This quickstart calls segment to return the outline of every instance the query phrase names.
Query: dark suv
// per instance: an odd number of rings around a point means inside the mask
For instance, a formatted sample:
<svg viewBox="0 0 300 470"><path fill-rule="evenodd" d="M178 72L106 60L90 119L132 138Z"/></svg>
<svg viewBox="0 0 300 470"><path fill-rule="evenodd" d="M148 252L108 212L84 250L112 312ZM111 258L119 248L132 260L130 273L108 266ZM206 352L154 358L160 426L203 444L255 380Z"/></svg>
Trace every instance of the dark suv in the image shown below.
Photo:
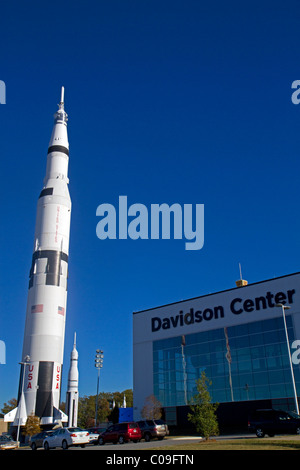
<svg viewBox="0 0 300 470"><path fill-rule="evenodd" d="M250 415L248 422L248 428L250 432L255 432L258 437L264 437L267 433L271 438L276 434L300 434L300 416L292 412L288 412L280 410L268 409L263 410L257 410Z"/></svg>
<svg viewBox="0 0 300 470"><path fill-rule="evenodd" d="M136 422L128 422L122 423L112 425L108 427L105 431L100 434L98 441L101 446L107 442L119 443L122 444L131 440L134 442L139 442L142 436L140 428Z"/></svg>
<svg viewBox="0 0 300 470"><path fill-rule="evenodd" d="M151 438L155 438L162 439L167 435L169 434L168 426L167 426L165 422L159 419L154 419L156 420L142 420L138 421L138 424L142 432L142 436L145 440L146 441L150 441Z"/></svg>

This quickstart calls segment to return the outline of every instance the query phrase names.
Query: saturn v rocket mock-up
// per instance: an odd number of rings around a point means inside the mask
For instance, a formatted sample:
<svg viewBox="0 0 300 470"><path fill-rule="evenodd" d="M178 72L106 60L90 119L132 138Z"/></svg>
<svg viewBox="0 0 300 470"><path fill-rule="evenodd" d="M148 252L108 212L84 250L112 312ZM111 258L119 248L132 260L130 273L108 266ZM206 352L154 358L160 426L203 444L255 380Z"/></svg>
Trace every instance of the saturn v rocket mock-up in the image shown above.
<svg viewBox="0 0 300 470"><path fill-rule="evenodd" d="M5 419L18 424L24 425L28 416L33 414L39 417L42 425L53 424L56 420L67 421L67 416L59 410L59 406L65 333L69 244L71 207L71 202L68 187L68 175L69 147L67 131L67 124L68 116L64 109L64 88L62 88L59 108L54 117L54 126L48 150L46 173L43 188L38 199L32 263L30 271L27 306L18 400L18 407L9 414L11 419Z"/></svg>

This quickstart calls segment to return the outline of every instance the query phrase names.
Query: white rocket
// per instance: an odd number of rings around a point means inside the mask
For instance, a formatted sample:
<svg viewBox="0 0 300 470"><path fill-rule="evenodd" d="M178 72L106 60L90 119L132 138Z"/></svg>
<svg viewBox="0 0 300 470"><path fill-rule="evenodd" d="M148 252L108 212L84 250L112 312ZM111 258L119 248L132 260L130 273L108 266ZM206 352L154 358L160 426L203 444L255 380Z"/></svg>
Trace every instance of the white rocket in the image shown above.
<svg viewBox="0 0 300 470"><path fill-rule="evenodd" d="M78 400L79 396L78 391L78 376L79 378L78 369L78 352L76 348L76 332L74 338L74 342L73 349L71 353L69 374L68 377L68 385L66 399L66 412L68 416L68 426L70 427L77 426L78 410Z"/></svg>
<svg viewBox="0 0 300 470"><path fill-rule="evenodd" d="M26 318L22 357L22 363L27 356L27 364L22 364L21 369L18 402L18 407L6 416L6 421L14 421L14 424L25 424L28 415L33 414L40 417L42 425L51 424L58 420L66 421L67 417L59 410L59 406L64 344L66 312L69 243L71 206L68 184L69 145L67 131L67 124L68 116L64 109L64 89L62 86L59 108L54 117L54 126L48 150L46 173L43 188L38 199L32 263L30 271Z"/></svg>

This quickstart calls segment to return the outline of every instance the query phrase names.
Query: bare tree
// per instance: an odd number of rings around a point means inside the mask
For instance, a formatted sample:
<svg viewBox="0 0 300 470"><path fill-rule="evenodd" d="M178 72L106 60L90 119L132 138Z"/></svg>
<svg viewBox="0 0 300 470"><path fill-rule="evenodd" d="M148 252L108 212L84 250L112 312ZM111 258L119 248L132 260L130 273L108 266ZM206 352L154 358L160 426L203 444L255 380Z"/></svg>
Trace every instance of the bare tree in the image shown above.
<svg viewBox="0 0 300 470"><path fill-rule="evenodd" d="M162 414L162 404L156 398L153 394L146 397L144 406L141 411L141 416L145 419L157 419L161 418Z"/></svg>

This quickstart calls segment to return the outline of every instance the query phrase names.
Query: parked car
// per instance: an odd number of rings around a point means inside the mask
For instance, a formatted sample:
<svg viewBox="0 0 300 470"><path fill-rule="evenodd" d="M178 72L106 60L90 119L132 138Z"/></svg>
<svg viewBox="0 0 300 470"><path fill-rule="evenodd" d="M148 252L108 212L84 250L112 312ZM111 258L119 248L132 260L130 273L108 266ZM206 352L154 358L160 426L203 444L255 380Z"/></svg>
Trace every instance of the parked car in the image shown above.
<svg viewBox="0 0 300 470"><path fill-rule="evenodd" d="M288 412L280 410L268 409L264 409L260 410L257 410L250 415L248 422L248 428L250 432L255 432L258 437L264 437L266 434L272 437L276 434L300 434L300 416L292 412Z"/></svg>
<svg viewBox="0 0 300 470"><path fill-rule="evenodd" d="M91 430L87 430L85 431L89 432L89 444L92 444L97 445L98 443L99 435L101 435L95 432L89 431Z"/></svg>
<svg viewBox="0 0 300 470"><path fill-rule="evenodd" d="M104 427L96 427L90 428L87 430L89 433L89 441L95 445L99 444L99 440L100 434L104 432L107 428L106 426Z"/></svg>
<svg viewBox="0 0 300 470"><path fill-rule="evenodd" d="M49 450L50 448L61 447L66 450L71 446L76 446L80 445L80 447L85 447L85 445L89 443L89 433L86 431L78 427L71 427L67 428L60 428L54 431L51 435L46 437L43 442L43 446L45 450Z"/></svg>
<svg viewBox="0 0 300 470"><path fill-rule="evenodd" d="M0 450L11 450L17 448L18 448L18 442L13 440L13 438L9 435L5 434L1 434L3 435L0 435Z"/></svg>
<svg viewBox="0 0 300 470"><path fill-rule="evenodd" d="M33 451L40 447L43 447L43 444L44 440L46 437L51 435L54 431L48 430L50 431L43 431L34 435L30 437L29 441L29 445Z"/></svg>
<svg viewBox="0 0 300 470"><path fill-rule="evenodd" d="M112 425L108 427L105 431L100 434L99 439L99 444L102 445L108 442L118 443L122 444L129 441L137 442L141 440L142 434L140 428L136 422L128 422L122 423Z"/></svg>
<svg viewBox="0 0 300 470"><path fill-rule="evenodd" d="M156 420L142 420L138 421L138 424L142 432L142 436L145 440L146 441L150 441L150 439L155 438L162 439L167 435L169 435L169 432L167 424L163 421L159 419L154 419Z"/></svg>

